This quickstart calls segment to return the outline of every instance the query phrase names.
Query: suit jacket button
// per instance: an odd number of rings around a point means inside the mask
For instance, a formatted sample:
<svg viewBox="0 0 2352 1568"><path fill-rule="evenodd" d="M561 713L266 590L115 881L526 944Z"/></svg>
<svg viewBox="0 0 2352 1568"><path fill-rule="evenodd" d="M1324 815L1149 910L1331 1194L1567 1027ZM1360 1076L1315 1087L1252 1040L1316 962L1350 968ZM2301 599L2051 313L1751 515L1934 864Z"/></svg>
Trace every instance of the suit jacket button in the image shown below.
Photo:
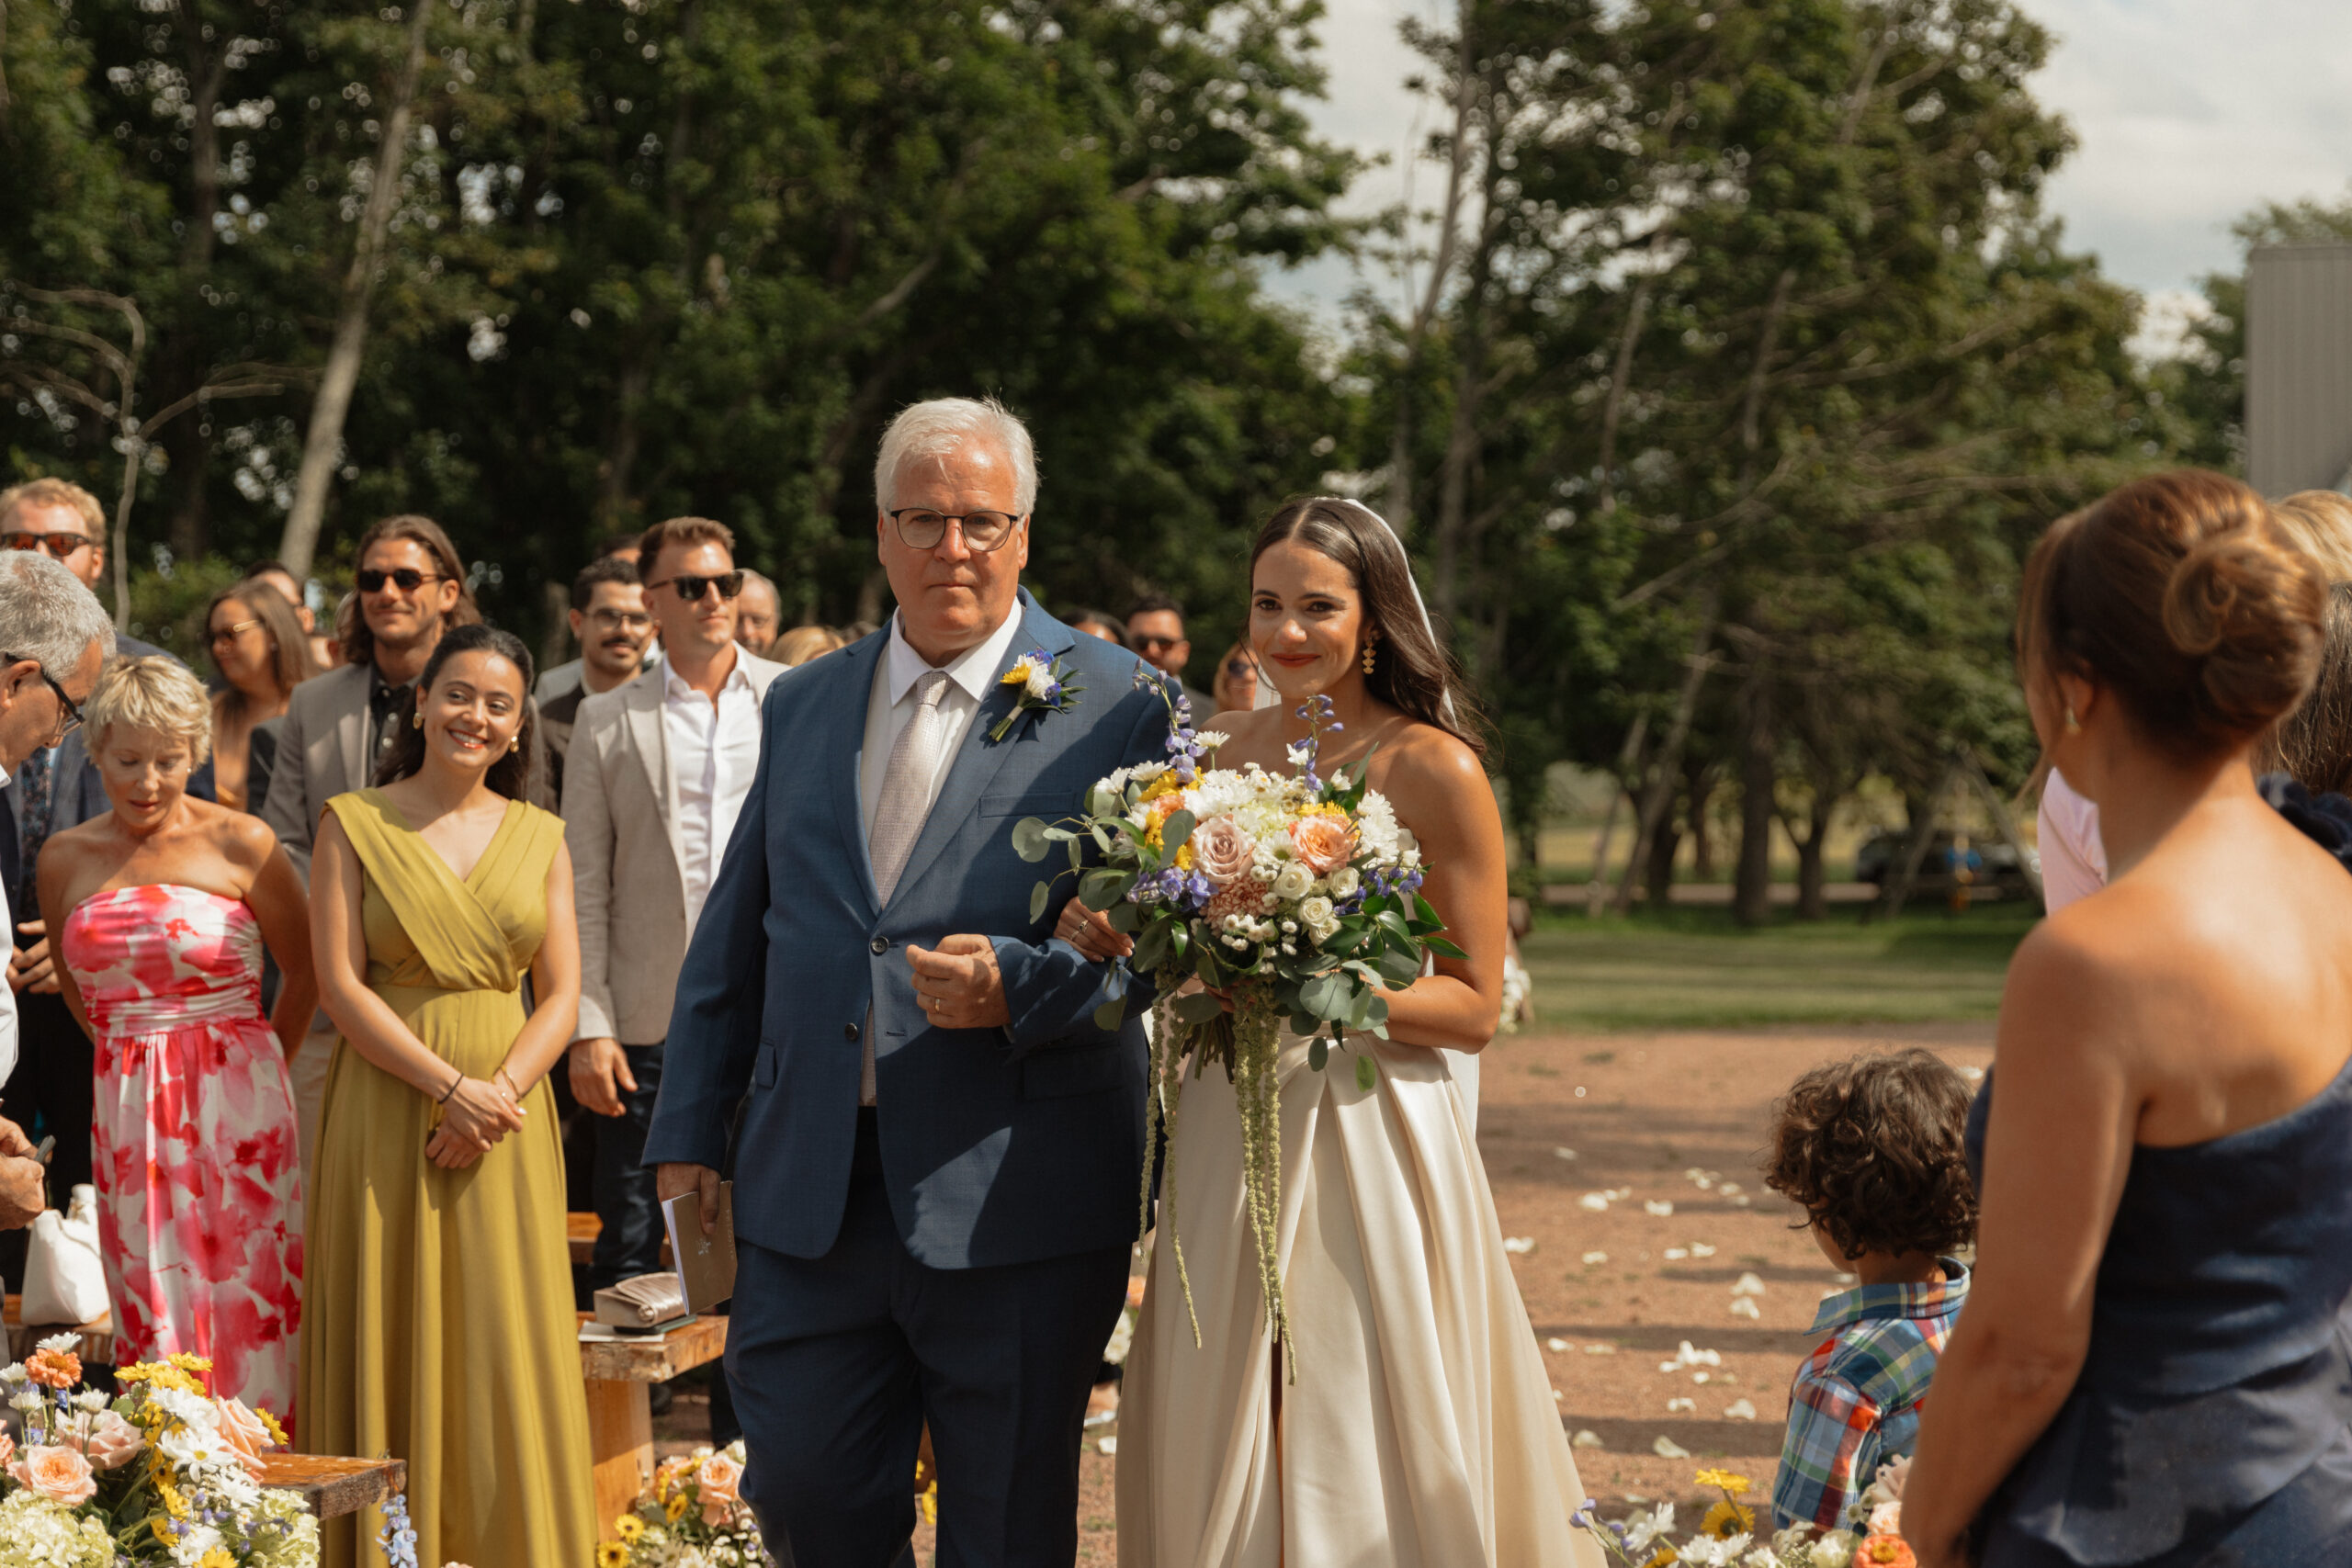
<svg viewBox="0 0 2352 1568"><path fill-rule="evenodd" d="M859 1039L859 1026L854 1023L844 1025L843 1034L846 1041L854 1042Z"/></svg>
<svg viewBox="0 0 2352 1568"><path fill-rule="evenodd" d="M886 954L891 945L888 940L877 936L870 942L870 951L876 955Z"/></svg>

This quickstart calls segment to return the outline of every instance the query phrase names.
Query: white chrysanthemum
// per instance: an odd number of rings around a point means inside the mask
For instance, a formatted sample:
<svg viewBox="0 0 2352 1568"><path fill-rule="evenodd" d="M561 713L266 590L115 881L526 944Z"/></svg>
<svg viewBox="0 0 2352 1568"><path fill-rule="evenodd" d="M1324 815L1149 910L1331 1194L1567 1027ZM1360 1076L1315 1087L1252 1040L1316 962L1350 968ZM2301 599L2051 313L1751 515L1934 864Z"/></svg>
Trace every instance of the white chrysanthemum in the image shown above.
<svg viewBox="0 0 2352 1568"><path fill-rule="evenodd" d="M81 1337L78 1331L68 1331L45 1337L37 1342L40 1349L62 1352L77 1353L81 1343Z"/></svg>
<svg viewBox="0 0 2352 1568"><path fill-rule="evenodd" d="M1637 1551L1655 1540L1670 1534L1674 1527L1674 1504L1668 1502L1660 1505L1654 1513L1635 1512L1627 1521L1625 1542L1629 1550Z"/></svg>
<svg viewBox="0 0 2352 1568"><path fill-rule="evenodd" d="M184 1470L220 1460L226 1451L215 1429L190 1424L182 1424L165 1430L156 1438L156 1446L174 1465Z"/></svg>
<svg viewBox="0 0 2352 1568"><path fill-rule="evenodd" d="M217 1427L220 1412L212 1401L200 1395L172 1388L151 1388L148 1396L152 1404L177 1423L210 1431Z"/></svg>
<svg viewBox="0 0 2352 1568"><path fill-rule="evenodd" d="M1858 1540L1853 1534L1842 1530L1833 1530L1822 1536L1810 1549L1810 1560L1815 1568L1849 1568Z"/></svg>
<svg viewBox="0 0 2352 1568"><path fill-rule="evenodd" d="M1223 732L1213 730L1202 730L1196 732L1195 739L1197 743L1205 749L1212 750L1229 742L1230 737Z"/></svg>
<svg viewBox="0 0 2352 1568"><path fill-rule="evenodd" d="M1050 695L1053 683L1049 672L1045 667L1032 662L1023 687L1026 696L1040 702L1046 701Z"/></svg>
<svg viewBox="0 0 2352 1568"><path fill-rule="evenodd" d="M1357 821L1360 841L1377 862L1392 862L1399 852L1401 831L1391 805L1380 793L1367 791L1357 807Z"/></svg>

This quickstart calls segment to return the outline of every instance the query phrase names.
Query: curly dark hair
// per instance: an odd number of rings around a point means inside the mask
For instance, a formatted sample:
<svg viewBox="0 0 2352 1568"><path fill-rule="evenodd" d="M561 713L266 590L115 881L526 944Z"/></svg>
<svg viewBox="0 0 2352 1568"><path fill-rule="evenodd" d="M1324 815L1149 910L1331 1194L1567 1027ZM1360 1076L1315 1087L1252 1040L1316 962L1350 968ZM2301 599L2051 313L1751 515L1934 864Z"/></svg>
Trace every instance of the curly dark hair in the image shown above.
<svg viewBox="0 0 2352 1568"><path fill-rule="evenodd" d="M1962 1144L1971 1092L1954 1068L1926 1049L1910 1050L1863 1055L1805 1073L1775 1107L1776 1122L1763 1171L1766 1185L1802 1206L1850 1261L1871 1252L1943 1254L1973 1240L1978 1200L1964 1161Z"/></svg>

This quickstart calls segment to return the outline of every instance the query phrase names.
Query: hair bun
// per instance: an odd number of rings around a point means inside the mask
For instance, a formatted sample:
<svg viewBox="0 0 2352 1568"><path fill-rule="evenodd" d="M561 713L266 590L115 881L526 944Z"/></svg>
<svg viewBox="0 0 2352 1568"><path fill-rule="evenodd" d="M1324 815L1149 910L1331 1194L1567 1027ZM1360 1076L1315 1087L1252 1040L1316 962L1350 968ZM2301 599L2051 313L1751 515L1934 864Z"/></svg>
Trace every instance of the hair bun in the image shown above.
<svg viewBox="0 0 2352 1568"><path fill-rule="evenodd" d="M2270 525L2259 524L2216 532L2188 547L2165 582L2162 611L2163 627L2176 649L2199 662L2190 705L2209 725L2234 734L2262 729L2297 706L2313 676L2321 638L2320 613L2324 589L2314 563Z"/></svg>

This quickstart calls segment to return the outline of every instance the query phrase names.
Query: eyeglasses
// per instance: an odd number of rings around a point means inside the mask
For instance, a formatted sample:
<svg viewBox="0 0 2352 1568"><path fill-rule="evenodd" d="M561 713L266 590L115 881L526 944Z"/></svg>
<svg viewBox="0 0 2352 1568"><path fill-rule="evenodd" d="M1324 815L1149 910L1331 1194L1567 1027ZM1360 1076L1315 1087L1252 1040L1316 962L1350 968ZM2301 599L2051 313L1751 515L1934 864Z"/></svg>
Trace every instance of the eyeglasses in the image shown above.
<svg viewBox="0 0 2352 1568"><path fill-rule="evenodd" d="M1152 635L1135 635L1132 638L1133 645L1137 650L1148 653L1157 652L1171 649L1186 639L1181 637Z"/></svg>
<svg viewBox="0 0 2352 1568"><path fill-rule="evenodd" d="M600 632L607 633L618 630L639 633L649 630L653 621L648 614L621 612L607 609L590 612L586 617L589 623ZM701 597L698 591L694 597Z"/></svg>
<svg viewBox="0 0 2352 1568"><path fill-rule="evenodd" d="M967 547L980 553L992 552L1005 543L1023 518L996 511L978 511L964 514L944 514L930 509L898 509L888 513L905 546L915 550L932 550L944 541L948 525L957 524Z"/></svg>
<svg viewBox="0 0 2352 1568"><path fill-rule="evenodd" d="M414 592L425 583L447 580L444 576L422 572L413 568L401 568L389 570L367 569L356 571L355 579L357 587L361 592L372 593L381 592L389 581L403 592Z"/></svg>
<svg viewBox="0 0 2352 1568"><path fill-rule="evenodd" d="M0 651L0 660L12 664L17 662L34 662L37 672L55 695L62 707L62 721L49 743L55 746L83 724L82 711L62 686L38 660L28 660L25 656Z"/></svg>
<svg viewBox="0 0 2352 1568"><path fill-rule="evenodd" d="M646 586L649 592L664 586L673 587L680 600L689 603L700 602L708 588L716 587L720 599L732 601L741 593L745 574L739 570L721 574L707 575L682 574Z"/></svg>
<svg viewBox="0 0 2352 1568"><path fill-rule="evenodd" d="M40 533L28 531L11 531L0 536L0 546L10 551L25 551L46 549L54 558L63 561L84 547L96 546L97 540L86 536L63 532Z"/></svg>
<svg viewBox="0 0 2352 1568"><path fill-rule="evenodd" d="M1227 660L1225 666L1225 674L1233 679L1248 679L1257 675L1257 668L1252 660L1242 657L1237 657Z"/></svg>
<svg viewBox="0 0 2352 1568"><path fill-rule="evenodd" d="M213 630L209 634L209 643L215 647L235 641L243 632L263 626L261 620L256 618L241 621L226 627Z"/></svg>

